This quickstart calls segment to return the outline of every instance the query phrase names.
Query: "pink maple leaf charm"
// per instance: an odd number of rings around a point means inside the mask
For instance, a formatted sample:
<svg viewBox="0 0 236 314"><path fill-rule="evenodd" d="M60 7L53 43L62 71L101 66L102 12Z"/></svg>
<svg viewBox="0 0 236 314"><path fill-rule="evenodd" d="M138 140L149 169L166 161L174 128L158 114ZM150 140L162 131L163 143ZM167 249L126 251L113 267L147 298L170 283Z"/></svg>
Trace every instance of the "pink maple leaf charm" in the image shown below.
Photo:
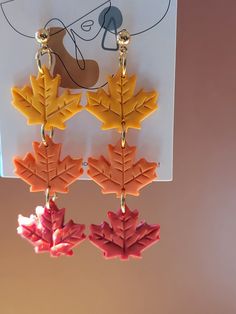
<svg viewBox="0 0 236 314"><path fill-rule="evenodd" d="M90 227L91 233L89 237L90 241L96 246L101 249L104 253L105 258L109 259L110 258L120 257L121 260L127 260L130 256L137 257L141 257L141 252L156 242L158 242L160 238L160 226L156 224L157 225L149 225L145 222L141 222L138 226L138 218L139 214L138 210L130 211L126 205L126 210L124 214L120 209L116 213L109 211L108 216L111 226L106 222L104 222L100 225L91 225Z"/></svg>
<svg viewBox="0 0 236 314"><path fill-rule="evenodd" d="M19 225L17 231L21 236L29 241L34 247L36 253L46 252L50 252L51 256L69 255L68 256L73 254L72 248L74 247L84 240L86 236L83 232L86 226L82 224L76 224L71 220L64 225L64 221L65 209L58 209L55 203L50 199L50 208L39 206L35 208L36 215L32 215L28 218L21 215L19 215L18 220Z"/></svg>

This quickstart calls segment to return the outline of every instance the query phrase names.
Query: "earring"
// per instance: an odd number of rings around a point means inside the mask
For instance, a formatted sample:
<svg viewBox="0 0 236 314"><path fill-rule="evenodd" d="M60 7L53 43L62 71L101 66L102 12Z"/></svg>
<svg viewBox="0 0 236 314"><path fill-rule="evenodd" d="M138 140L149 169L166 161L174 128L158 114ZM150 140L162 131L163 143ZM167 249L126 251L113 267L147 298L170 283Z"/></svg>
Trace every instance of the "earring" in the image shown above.
<svg viewBox="0 0 236 314"><path fill-rule="evenodd" d="M138 210L131 211L126 204L126 194L138 196L140 189L153 181L156 177L156 172L157 164L154 162L148 162L143 158L135 162L136 147L128 146L126 138L126 134L129 128L140 129L142 121L157 109L157 95L156 91L146 92L142 90L135 95L134 94L136 79L135 75L130 77L126 74L126 67L127 47L130 41L130 35L126 30L122 30L117 37L117 41L119 48L119 62L120 66L118 71L115 75L108 78L108 93L101 89L96 92L87 92L87 102L86 109L102 122L102 129L105 130L116 128L121 134L121 138L115 146L108 145L109 161L102 156L98 159L90 157L88 160L88 174L102 189L102 193L115 193L120 198L121 208L116 213L109 211L107 216L111 223L104 222L100 225L90 225L91 234L89 238L92 243L103 251L105 258L111 258L120 257L121 260L127 260L129 256L140 257L142 251L159 240L160 236L160 225L150 225L144 222L138 223L138 218L139 214Z"/></svg>
<svg viewBox="0 0 236 314"><path fill-rule="evenodd" d="M82 164L82 159L74 159L69 156L60 161L61 144L54 143L53 138L54 128L65 129L65 122L82 109L80 104L81 94L71 94L69 90L65 90L63 94L58 95L58 90L61 78L57 75L53 77L50 73L52 62L52 51L48 46L49 32L43 28L36 33L36 39L41 46L35 56L39 72L37 77L31 76L31 86L26 86L22 88L12 87L13 106L25 116L29 125L33 125L37 124L41 125L41 142L33 142L34 154L28 153L24 158L16 157L13 160L15 167L15 174L31 186L29 191L34 192L44 191L46 196L46 205L36 207L36 215L31 215L29 218L19 215L18 221L19 225L17 229L18 233L33 245L36 253L43 252L50 252L51 256L72 255L72 248L85 239L84 228L86 227L82 224L76 224L71 220L64 225L64 219L65 209L58 209L55 202L56 197L56 193L64 193L68 192L68 186L72 183L83 173ZM41 59L44 54L48 55L49 66L42 65Z"/></svg>

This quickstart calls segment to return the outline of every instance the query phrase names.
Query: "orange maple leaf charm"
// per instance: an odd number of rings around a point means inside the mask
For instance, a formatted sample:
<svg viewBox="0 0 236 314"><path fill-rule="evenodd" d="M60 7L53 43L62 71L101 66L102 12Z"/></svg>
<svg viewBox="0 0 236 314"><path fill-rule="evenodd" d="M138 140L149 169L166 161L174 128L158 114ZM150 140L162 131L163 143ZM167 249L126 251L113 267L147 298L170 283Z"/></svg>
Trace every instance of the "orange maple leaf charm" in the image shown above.
<svg viewBox="0 0 236 314"><path fill-rule="evenodd" d="M65 122L84 108L80 104L81 94L71 94L69 90L65 90L62 95L58 96L58 89L60 85L61 78L59 74L53 77L50 74L48 69L43 65L43 73L39 72L38 77L30 76L32 89L30 86L26 86L21 89L16 87L12 88L12 94L13 98L12 102L13 106L28 118L28 124L45 124L45 130L49 130L53 127L61 129L65 129Z"/></svg>
<svg viewBox="0 0 236 314"><path fill-rule="evenodd" d="M102 88L95 92L87 91L87 98L88 102L85 108L100 120L103 122L102 127L103 130L117 128L120 133L122 130L122 123L125 129L132 128L140 129L143 120L157 109L157 101L158 95L156 91L147 92L140 90L135 96L134 94L136 82L136 78L134 75L130 77L126 76L122 78L120 69L115 76L108 76L108 84L109 90L107 94Z"/></svg>
<svg viewBox="0 0 236 314"><path fill-rule="evenodd" d="M154 162L148 162L143 158L138 161L139 162L134 163L136 147L131 147L127 144L123 149L121 146L120 140L115 146L109 145L109 156L110 162L108 161L102 155L99 159L89 158L88 161L88 168L89 166L88 174L96 183L102 187L102 192L106 194L109 193L116 193L117 197L121 196L122 193L127 194L135 195L139 195L139 190L143 187L152 182L156 177L156 172L157 164Z"/></svg>
<svg viewBox="0 0 236 314"><path fill-rule="evenodd" d="M82 164L82 159L74 159L69 156L65 157L64 160L60 161L61 144L55 144L49 136L46 136L47 146L42 143L37 142L33 142L33 147L35 154L34 156L30 153L27 154L24 159L17 157L13 160L15 167L15 174L22 178L23 180L31 186L30 190L31 192L44 191L49 187L50 195L52 195L56 192L66 193L68 190L68 186L72 183L83 173Z"/></svg>

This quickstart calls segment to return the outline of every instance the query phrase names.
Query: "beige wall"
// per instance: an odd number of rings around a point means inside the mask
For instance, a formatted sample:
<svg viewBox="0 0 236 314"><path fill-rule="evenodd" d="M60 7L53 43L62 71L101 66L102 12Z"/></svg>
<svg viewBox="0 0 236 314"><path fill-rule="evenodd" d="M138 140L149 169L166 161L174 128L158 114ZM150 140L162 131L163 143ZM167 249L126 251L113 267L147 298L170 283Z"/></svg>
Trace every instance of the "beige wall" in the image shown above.
<svg viewBox="0 0 236 314"><path fill-rule="evenodd" d="M143 259L122 263L118 261L105 261L99 251L88 242L83 243L73 258L50 259L47 255L35 255L31 246L16 235L16 220L18 213L30 214L36 205L42 203L42 194L29 194L27 185L19 180L0 180L1 213L0 228L0 245L1 249L0 264L0 314L47 314L51 313L64 314L143 314L236 314L236 166L236 122L236 0L179 0L175 134L174 183L153 184L141 193L141 197L129 199L130 208L140 208L141 216L153 223L158 221L161 225L161 242L145 252ZM98 187L91 182L78 182L72 186L68 195L59 198L59 205L66 205L70 216L87 224L91 222L98 223L105 217L106 209L117 209L117 200L112 196L102 196Z"/></svg>

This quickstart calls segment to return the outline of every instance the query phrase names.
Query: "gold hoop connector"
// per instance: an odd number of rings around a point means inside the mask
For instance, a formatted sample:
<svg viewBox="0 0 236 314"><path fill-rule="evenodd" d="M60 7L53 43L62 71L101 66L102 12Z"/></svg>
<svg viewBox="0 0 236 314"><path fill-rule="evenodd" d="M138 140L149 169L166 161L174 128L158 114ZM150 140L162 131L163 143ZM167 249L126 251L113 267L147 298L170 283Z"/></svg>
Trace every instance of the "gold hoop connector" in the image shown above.
<svg viewBox="0 0 236 314"><path fill-rule="evenodd" d="M46 205L45 205L49 210L50 208L50 188L48 187L45 191ZM53 197L52 195L52 200L55 201L57 197L56 193L54 193Z"/></svg>
<svg viewBox="0 0 236 314"><path fill-rule="evenodd" d="M42 47L36 52L35 59L37 64L38 70L41 74L43 74L43 70L42 66L41 57L45 54L49 55L48 56L48 69L50 70L52 66L52 51L51 49L47 47L47 48Z"/></svg>
<svg viewBox="0 0 236 314"><path fill-rule="evenodd" d="M44 145L47 146L46 136L45 125L46 124L42 124L41 127L41 138ZM50 139L51 137L52 139L54 134L54 130L52 127L49 134Z"/></svg>
<svg viewBox="0 0 236 314"><path fill-rule="evenodd" d="M126 62L127 56L127 46L129 43L131 38L129 32L126 30L124 29L118 33L117 38L117 43L119 47L119 65L121 69L121 73L122 77L125 77L126 73L126 69L127 61Z"/></svg>
<svg viewBox="0 0 236 314"><path fill-rule="evenodd" d="M51 69L52 65L52 51L48 46L48 42L50 37L49 32L47 29L39 29L35 34L35 38L40 45L40 47L36 53L35 57L37 64L38 69L41 74L43 74L43 70L42 66L41 57L45 54L49 55L48 56L48 66L49 70Z"/></svg>
<svg viewBox="0 0 236 314"><path fill-rule="evenodd" d="M45 192L46 205L45 205L49 210L50 206L50 190L48 187Z"/></svg>
<svg viewBox="0 0 236 314"><path fill-rule="evenodd" d="M125 148L126 142L126 133L125 122L122 122L122 126L121 141L121 147L124 148Z"/></svg>
<svg viewBox="0 0 236 314"><path fill-rule="evenodd" d="M122 191L120 199L120 204L122 213L125 214L126 208L125 209L126 206L125 193L126 192Z"/></svg>

